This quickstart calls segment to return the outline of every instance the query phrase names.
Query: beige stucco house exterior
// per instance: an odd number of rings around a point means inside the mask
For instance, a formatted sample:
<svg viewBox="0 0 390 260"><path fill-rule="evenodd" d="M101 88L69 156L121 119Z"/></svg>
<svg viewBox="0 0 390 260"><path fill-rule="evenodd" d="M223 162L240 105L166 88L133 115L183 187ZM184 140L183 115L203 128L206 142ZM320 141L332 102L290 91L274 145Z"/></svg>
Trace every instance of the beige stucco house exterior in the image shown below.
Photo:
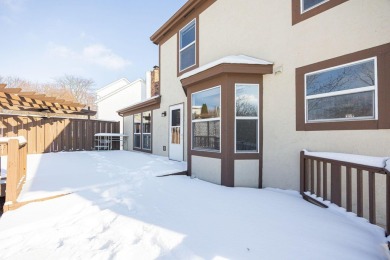
<svg viewBox="0 0 390 260"><path fill-rule="evenodd" d="M160 92L145 101L120 110L119 114L124 117L124 132L132 136L125 147L130 150L138 150L188 162L188 174L215 183L228 186L268 187L299 189L299 153L303 149L377 156L390 156L390 0L294 0L290 1L246 0L190 0L150 37L159 48Z"/></svg>

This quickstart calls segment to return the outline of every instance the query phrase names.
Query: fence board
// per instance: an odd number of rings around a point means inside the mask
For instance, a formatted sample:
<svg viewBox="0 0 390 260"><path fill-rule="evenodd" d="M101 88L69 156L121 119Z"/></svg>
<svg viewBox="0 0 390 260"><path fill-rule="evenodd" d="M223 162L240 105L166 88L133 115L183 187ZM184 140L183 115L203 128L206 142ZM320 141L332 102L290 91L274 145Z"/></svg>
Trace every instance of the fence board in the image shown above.
<svg viewBox="0 0 390 260"><path fill-rule="evenodd" d="M94 146L94 133L119 133L119 122L103 121L97 120L53 118L47 118L7 115L0 117L0 134L5 137L10 137L19 135L23 135L27 140L27 151L29 154L42 153L61 151L92 150ZM0 151L3 155L7 155L7 148ZM115 148L119 149L119 147L112 147Z"/></svg>

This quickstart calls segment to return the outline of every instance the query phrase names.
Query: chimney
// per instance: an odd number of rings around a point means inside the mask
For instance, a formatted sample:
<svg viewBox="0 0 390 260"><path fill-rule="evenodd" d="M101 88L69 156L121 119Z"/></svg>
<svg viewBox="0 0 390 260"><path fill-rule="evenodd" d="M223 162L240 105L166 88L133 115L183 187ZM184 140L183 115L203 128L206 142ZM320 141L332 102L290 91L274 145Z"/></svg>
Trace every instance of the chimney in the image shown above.
<svg viewBox="0 0 390 260"><path fill-rule="evenodd" d="M158 66L154 66L152 71L151 72L151 96L161 95L160 94L160 70Z"/></svg>

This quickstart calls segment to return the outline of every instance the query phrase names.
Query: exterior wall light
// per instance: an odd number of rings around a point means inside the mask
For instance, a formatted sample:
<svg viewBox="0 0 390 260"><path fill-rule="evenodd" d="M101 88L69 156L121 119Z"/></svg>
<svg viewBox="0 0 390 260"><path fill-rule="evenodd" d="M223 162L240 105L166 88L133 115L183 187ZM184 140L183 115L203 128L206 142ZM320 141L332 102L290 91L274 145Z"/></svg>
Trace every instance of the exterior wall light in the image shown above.
<svg viewBox="0 0 390 260"><path fill-rule="evenodd" d="M166 111L162 112L161 115L162 117L166 117L167 113Z"/></svg>

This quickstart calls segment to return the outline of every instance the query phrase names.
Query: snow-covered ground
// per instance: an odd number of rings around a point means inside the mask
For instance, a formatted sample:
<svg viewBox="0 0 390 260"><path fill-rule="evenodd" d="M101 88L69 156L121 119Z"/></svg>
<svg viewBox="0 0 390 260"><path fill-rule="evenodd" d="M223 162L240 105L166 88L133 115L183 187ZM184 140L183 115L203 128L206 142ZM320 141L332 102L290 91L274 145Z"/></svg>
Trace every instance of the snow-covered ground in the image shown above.
<svg viewBox="0 0 390 260"><path fill-rule="evenodd" d="M389 259L384 230L337 208L322 209L303 200L297 192L272 189L227 188L184 176L155 177L159 175L184 170L186 164L170 161L165 158L146 154L121 151L85 152L61 153L29 156L29 186L24 191L27 199L68 192L72 194L48 201L29 204L17 210L5 213L0 220L0 259L193 259Z"/></svg>

